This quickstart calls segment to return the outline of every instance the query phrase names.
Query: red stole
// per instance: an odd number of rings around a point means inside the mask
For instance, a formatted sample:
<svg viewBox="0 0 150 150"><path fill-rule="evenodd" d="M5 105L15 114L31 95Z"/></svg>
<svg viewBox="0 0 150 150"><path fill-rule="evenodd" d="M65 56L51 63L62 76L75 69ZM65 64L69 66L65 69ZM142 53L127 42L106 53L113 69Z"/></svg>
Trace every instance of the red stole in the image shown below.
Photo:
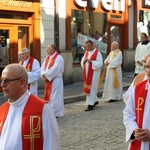
<svg viewBox="0 0 150 150"><path fill-rule="evenodd" d="M10 104L8 103L10 102L8 102L4 103L4 104L0 106L0 134L1 136L3 126L5 122L5 120L7 116Z"/></svg>
<svg viewBox="0 0 150 150"><path fill-rule="evenodd" d="M31 72L32 71L32 67L34 59L33 57L30 57L28 62L26 66L26 70L27 72ZM21 63L19 64L23 65L24 61L23 60L19 62ZM28 84L28 89L30 89L30 84Z"/></svg>
<svg viewBox="0 0 150 150"><path fill-rule="evenodd" d="M42 123L42 116L43 108L45 103L46 102L40 99L41 98L36 97L32 94L31 94L24 108L22 115L22 144L23 150L28 150L26 149L35 150L39 150L43 149L43 140ZM5 104L0 107L1 116L0 121L1 125L0 126L0 133L1 135L3 125L4 125L5 120L7 116L10 104L7 101ZM36 108L35 106L36 103ZM35 109L32 109L33 108Z"/></svg>
<svg viewBox="0 0 150 150"><path fill-rule="evenodd" d="M93 76L93 72L94 72L92 68L92 63L89 63L89 67L87 68L86 67L86 63L84 64L83 77L83 81L84 85L83 86L83 92L86 94L90 94L92 81ZM92 54L90 59L92 60L96 60L97 54L98 54L98 50L96 49L94 53ZM89 51L86 51L85 54L85 58L88 58ZM86 68L87 70L88 68L88 73L86 77L86 73Z"/></svg>
<svg viewBox="0 0 150 150"><path fill-rule="evenodd" d="M44 100L49 101L50 100L50 96L52 88L52 82L53 80L49 81L45 81L44 84ZM49 64L48 69L50 69L54 64L56 59L59 54L56 52L55 56L52 58ZM49 54L46 58L45 63L44 70L46 70L50 57Z"/></svg>
<svg viewBox="0 0 150 150"><path fill-rule="evenodd" d="M145 89L146 85L146 84L148 80L147 80L143 82L138 84L137 85L135 88L135 101L136 117L136 121L140 129L141 127L142 129L143 122L143 118L145 103L147 94L147 90ZM141 144L141 142L137 140L136 140L132 142L131 145L130 150L140 150Z"/></svg>

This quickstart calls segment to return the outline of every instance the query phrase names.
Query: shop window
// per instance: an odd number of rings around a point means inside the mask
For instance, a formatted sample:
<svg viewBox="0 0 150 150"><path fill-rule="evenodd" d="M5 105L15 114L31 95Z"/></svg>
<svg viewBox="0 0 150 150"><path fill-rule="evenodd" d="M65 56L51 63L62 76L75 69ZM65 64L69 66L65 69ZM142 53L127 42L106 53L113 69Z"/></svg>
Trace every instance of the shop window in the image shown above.
<svg viewBox="0 0 150 150"><path fill-rule="evenodd" d="M137 28L137 33L138 43L140 40L140 36L141 32L145 32L150 38L150 11L147 11L139 10L138 13Z"/></svg>
<svg viewBox="0 0 150 150"><path fill-rule="evenodd" d="M72 10L72 20L71 24L72 40L72 46L74 62L79 63L84 54L85 50L85 42L90 39L90 40L94 41L95 45L95 47L97 47L102 54L103 58L105 58L107 53L107 14L95 12L86 11Z"/></svg>
<svg viewBox="0 0 150 150"><path fill-rule="evenodd" d="M111 30L110 34L111 44L113 41L117 41L120 45L120 27L118 26L111 26L110 30Z"/></svg>
<svg viewBox="0 0 150 150"><path fill-rule="evenodd" d="M13 19L26 20L28 18L24 15L12 14L0 14L0 18L9 19Z"/></svg>
<svg viewBox="0 0 150 150"><path fill-rule="evenodd" d="M5 30L1 29L0 32L0 68L4 68L4 65L5 67L8 63L9 65L9 49L10 45L9 40L9 30Z"/></svg>
<svg viewBox="0 0 150 150"><path fill-rule="evenodd" d="M29 27L22 26L18 26L18 52L20 52L22 48L26 47L29 48L30 48L29 45ZM21 59L19 58L18 58L19 60Z"/></svg>

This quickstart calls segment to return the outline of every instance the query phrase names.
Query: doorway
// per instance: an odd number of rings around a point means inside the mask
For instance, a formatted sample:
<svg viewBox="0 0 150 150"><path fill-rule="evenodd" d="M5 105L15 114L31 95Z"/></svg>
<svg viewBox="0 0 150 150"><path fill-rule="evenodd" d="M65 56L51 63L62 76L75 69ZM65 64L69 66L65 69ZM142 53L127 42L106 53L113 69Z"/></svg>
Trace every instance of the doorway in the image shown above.
<svg viewBox="0 0 150 150"><path fill-rule="evenodd" d="M29 30L29 26L24 26L12 25L14 26L10 26L4 27L5 26L0 26L0 68L4 68L7 65L11 63L18 63L19 59L18 58L18 52L21 51L22 48L27 47L30 49L30 45Z"/></svg>
<svg viewBox="0 0 150 150"><path fill-rule="evenodd" d="M31 37L29 35L30 26L28 25L24 26L18 25L14 25L10 26L6 25L1 26L0 24L0 78L2 73L2 72L6 65L13 63L18 63L20 60L20 56L19 58L18 52L21 51L22 48L27 47L30 49L30 41ZM0 90L1 92L1 87Z"/></svg>

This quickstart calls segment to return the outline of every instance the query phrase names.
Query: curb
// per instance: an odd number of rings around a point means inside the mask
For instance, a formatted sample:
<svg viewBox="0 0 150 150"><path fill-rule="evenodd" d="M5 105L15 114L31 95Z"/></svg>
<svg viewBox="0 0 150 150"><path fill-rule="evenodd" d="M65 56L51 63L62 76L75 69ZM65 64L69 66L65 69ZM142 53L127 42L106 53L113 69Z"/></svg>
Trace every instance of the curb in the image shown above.
<svg viewBox="0 0 150 150"><path fill-rule="evenodd" d="M81 95L77 95L73 96L64 97L64 104L66 104L76 102L83 100L87 99L86 98L86 95L82 94Z"/></svg>
<svg viewBox="0 0 150 150"><path fill-rule="evenodd" d="M86 99L86 95L84 94L81 94L73 96L64 97L64 104L67 104L76 102L81 101ZM103 93L103 91L98 91L97 96L99 98L101 98ZM123 91L126 91L127 90L129 86L124 86L123 89Z"/></svg>
<svg viewBox="0 0 150 150"><path fill-rule="evenodd" d="M77 94L79 95L68 96L64 97L64 104L67 104L76 102L84 100L86 100L86 95L84 94ZM100 98L101 98L103 93L103 92L101 89L99 92L98 90L97 97ZM1 102L2 103L7 100L5 99L7 98L4 98L2 93L0 93L0 98L3 99L0 103L1 106ZM43 93L42 89L39 93L39 97L42 98L43 98ZM127 90L129 86L124 86L123 89L123 91L126 91Z"/></svg>

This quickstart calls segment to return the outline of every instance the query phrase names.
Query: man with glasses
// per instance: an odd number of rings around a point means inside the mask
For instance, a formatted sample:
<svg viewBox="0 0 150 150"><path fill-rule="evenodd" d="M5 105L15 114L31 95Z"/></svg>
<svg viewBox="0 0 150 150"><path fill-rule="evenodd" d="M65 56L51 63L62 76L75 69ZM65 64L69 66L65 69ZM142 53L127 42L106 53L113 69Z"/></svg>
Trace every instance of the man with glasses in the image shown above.
<svg viewBox="0 0 150 150"><path fill-rule="evenodd" d="M0 107L0 150L29 150L27 149L34 150L34 149L41 150L60 150L60 146L58 126L54 114L52 110L46 102L35 96L29 92L27 88L28 84L28 76L25 68L18 64L10 64L5 67L2 73L1 80L1 86L5 97L9 100Z"/></svg>
<svg viewBox="0 0 150 150"><path fill-rule="evenodd" d="M40 65L37 59L34 58L30 56L30 51L29 49L25 47L25 48L22 49L20 53L19 51L19 53L21 57L21 61L18 63L24 66L23 67L27 70L28 76L28 88L30 92L36 96L38 95L38 84L37 80L39 79L40 75Z"/></svg>

